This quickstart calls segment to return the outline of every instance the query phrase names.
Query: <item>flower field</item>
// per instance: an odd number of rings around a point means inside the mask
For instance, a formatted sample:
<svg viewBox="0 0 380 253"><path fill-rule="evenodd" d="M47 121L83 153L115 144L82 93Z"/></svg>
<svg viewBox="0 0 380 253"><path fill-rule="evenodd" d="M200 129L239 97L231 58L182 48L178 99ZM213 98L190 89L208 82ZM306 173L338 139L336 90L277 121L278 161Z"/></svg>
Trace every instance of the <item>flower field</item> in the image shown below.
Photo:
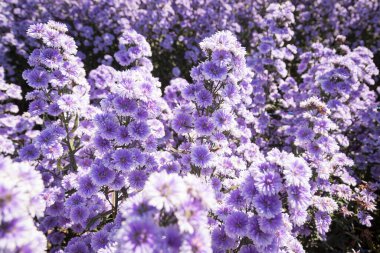
<svg viewBox="0 0 380 253"><path fill-rule="evenodd" d="M212 253L336 253L380 253L380 74L380 3L376 0L298 0L284 1L262 0L4 0L0 2L0 253Z"/></svg>

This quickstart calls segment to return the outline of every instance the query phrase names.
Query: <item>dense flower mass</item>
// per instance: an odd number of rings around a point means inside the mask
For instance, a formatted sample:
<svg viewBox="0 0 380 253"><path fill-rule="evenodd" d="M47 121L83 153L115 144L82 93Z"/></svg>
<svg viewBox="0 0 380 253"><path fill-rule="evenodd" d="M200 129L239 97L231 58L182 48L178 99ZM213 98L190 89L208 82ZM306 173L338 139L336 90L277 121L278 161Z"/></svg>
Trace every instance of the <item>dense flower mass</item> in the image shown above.
<svg viewBox="0 0 380 253"><path fill-rule="evenodd" d="M47 241L45 235L37 229L36 225L33 219L36 216L41 217L45 208L45 204L41 194L44 188L41 174L28 164L24 163L12 162L10 158L1 156L0 159L0 174L1 178L0 193L0 252L45 252L45 246Z"/></svg>
<svg viewBox="0 0 380 253"><path fill-rule="evenodd" d="M380 6L377 1L359 0L317 1L301 0L279 1L133 0L129 1L111 0L21 0L0 2L0 252L105 253L135 252L140 253L205 253L376 252L380 250L380 216L378 203L380 186L380 117L379 76Z"/></svg>

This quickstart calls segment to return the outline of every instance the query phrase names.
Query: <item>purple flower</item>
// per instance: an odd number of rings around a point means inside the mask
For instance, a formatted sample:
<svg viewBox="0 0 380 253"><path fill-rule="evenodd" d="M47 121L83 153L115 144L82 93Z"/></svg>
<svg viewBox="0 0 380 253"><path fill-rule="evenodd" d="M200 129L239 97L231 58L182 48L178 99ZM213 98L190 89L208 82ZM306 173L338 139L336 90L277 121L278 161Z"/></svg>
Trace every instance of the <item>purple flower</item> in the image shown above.
<svg viewBox="0 0 380 253"><path fill-rule="evenodd" d="M219 191L222 187L222 185L220 179L216 177L213 177L211 181L212 188L217 191Z"/></svg>
<svg viewBox="0 0 380 253"><path fill-rule="evenodd" d="M50 242L55 245L61 244L65 238L65 234L60 232L54 232L50 233L47 237L49 241Z"/></svg>
<svg viewBox="0 0 380 253"><path fill-rule="evenodd" d="M288 198L288 202L291 207L297 209L306 209L311 203L311 196L310 189L303 186L291 186L287 188Z"/></svg>
<svg viewBox="0 0 380 253"><path fill-rule="evenodd" d="M237 208L244 208L244 207L246 203L245 199L242 194L240 190L238 189L231 191L230 195L227 200L227 203Z"/></svg>
<svg viewBox="0 0 380 253"><path fill-rule="evenodd" d="M205 229L198 229L193 233L188 236L186 236L183 244L183 248L188 252L201 253L209 252L211 247L210 236L207 230Z"/></svg>
<svg viewBox="0 0 380 253"><path fill-rule="evenodd" d="M97 251L100 249L105 248L109 241L108 238L108 234L106 231L102 230L92 235L91 240L91 246L93 250Z"/></svg>
<svg viewBox="0 0 380 253"><path fill-rule="evenodd" d="M33 68L35 69L25 71L23 74L24 79L26 79L28 83L28 85L36 89L43 89L47 88L49 83L50 77L49 75L44 69L40 68Z"/></svg>
<svg viewBox="0 0 380 253"><path fill-rule="evenodd" d="M211 134L215 127L215 126L211 118L207 117L208 116L204 116L197 119L194 124L196 130L198 134L203 135L209 135Z"/></svg>
<svg viewBox="0 0 380 253"><path fill-rule="evenodd" d="M252 239L255 244L261 248L267 246L271 244L274 238L274 235L263 232L260 227L258 220L256 217L250 217L248 223L247 236L251 239Z"/></svg>
<svg viewBox="0 0 380 253"><path fill-rule="evenodd" d="M126 231L122 233L120 243L120 248L121 252L150 252L155 246L158 240L157 236L158 234L156 230L155 225L148 219L135 219L127 224Z"/></svg>
<svg viewBox="0 0 380 253"><path fill-rule="evenodd" d="M32 161L36 159L40 156L39 150L32 144L29 144L20 149L19 154L21 160L28 161Z"/></svg>
<svg viewBox="0 0 380 253"><path fill-rule="evenodd" d="M78 181L79 186L78 191L79 194L84 197L90 197L95 194L98 190L98 187L95 185L90 177L91 176L86 175L79 178Z"/></svg>
<svg viewBox="0 0 380 253"><path fill-rule="evenodd" d="M182 92L183 97L188 100L191 100L195 98L196 93L202 89L203 87L204 86L200 83L195 83L197 84L191 84L186 86Z"/></svg>
<svg viewBox="0 0 380 253"><path fill-rule="evenodd" d="M35 229L32 219L28 219L25 217L19 217L19 218L1 222L0 231L1 239L0 237L1 249L4 252L16 252L25 248L25 251L32 250L28 252L35 252L42 248L37 246L33 246L33 242L37 243L46 243L46 240L42 234ZM27 246L31 246L30 248Z"/></svg>
<svg viewBox="0 0 380 253"><path fill-rule="evenodd" d="M307 151L312 155L316 157L319 157L322 153L323 152L321 147L318 143L310 142L307 146Z"/></svg>
<svg viewBox="0 0 380 253"><path fill-rule="evenodd" d="M115 115L111 113L101 113L96 115L95 114L94 121L96 125L96 126L102 130L103 130L102 127L108 123L115 124L119 123L118 122L117 119ZM103 101L104 103L104 100Z"/></svg>
<svg viewBox="0 0 380 253"><path fill-rule="evenodd" d="M70 217L72 221L76 223L80 223L85 222L88 218L90 213L89 212L88 208L83 206L75 206L71 209L70 213Z"/></svg>
<svg viewBox="0 0 380 253"><path fill-rule="evenodd" d="M263 171L265 172L259 173L255 176L255 186L259 193L265 195L275 195L281 190L282 186L282 180L279 174L275 172Z"/></svg>
<svg viewBox="0 0 380 253"><path fill-rule="evenodd" d="M20 100L24 97L21 94L22 91L20 86L12 84L10 84L6 89L6 94L7 96L8 94L9 98L18 99L16 100Z"/></svg>
<svg viewBox="0 0 380 253"><path fill-rule="evenodd" d="M372 226L371 224L371 220L373 220L373 217L368 214L368 213L361 211L359 211L358 216L359 220L361 224L367 226L367 227L371 227Z"/></svg>
<svg viewBox="0 0 380 253"><path fill-rule="evenodd" d="M57 143L52 143L51 145L47 146L48 145L43 145L41 148L41 152L44 154L47 159L52 159L52 160L60 158L63 154L63 148L61 144L56 142Z"/></svg>
<svg viewBox="0 0 380 253"><path fill-rule="evenodd" d="M146 172L138 170L131 171L128 177L128 181L130 185L134 188L138 189L142 189L144 187L146 180L147 182L147 177Z"/></svg>
<svg viewBox="0 0 380 253"><path fill-rule="evenodd" d="M255 182L253 177L252 176L248 176L245 180L242 185L242 194L246 200L247 201L252 201L255 196L256 196L258 192L255 186Z"/></svg>
<svg viewBox="0 0 380 253"><path fill-rule="evenodd" d="M59 116L62 112L62 110L60 109L58 104L56 103L52 103L54 104L50 104L48 109L47 113L52 116Z"/></svg>
<svg viewBox="0 0 380 253"><path fill-rule="evenodd" d="M72 195L66 200L65 205L65 206L70 207L81 205L84 203L84 199L80 194L76 193Z"/></svg>
<svg viewBox="0 0 380 253"><path fill-rule="evenodd" d="M181 169L179 163L177 162L171 162L164 164L161 168L161 170L165 170L168 174L173 173L178 173L180 170Z"/></svg>
<svg viewBox="0 0 380 253"><path fill-rule="evenodd" d="M30 114L34 116L37 115L41 115L45 113L48 108L48 104L43 100L39 99L32 101L29 105L29 110Z"/></svg>
<svg viewBox="0 0 380 253"><path fill-rule="evenodd" d="M114 84L115 80L115 71L112 67L104 65L100 65L100 66L93 70L89 73L89 83L99 89L105 89L111 85Z"/></svg>
<svg viewBox="0 0 380 253"><path fill-rule="evenodd" d="M283 223L281 214L279 214L272 218L260 218L258 219L260 227L260 229L264 232L269 234L273 234L282 227Z"/></svg>
<svg viewBox="0 0 380 253"><path fill-rule="evenodd" d="M81 102L80 98L75 94L64 94L58 99L57 103L60 109L65 112L74 112L78 110L79 110Z"/></svg>
<svg viewBox="0 0 380 253"><path fill-rule="evenodd" d="M228 85L227 83L223 89L222 94L225 98L228 98L231 102L236 103L235 101L240 98L239 93L238 86L232 83L228 83Z"/></svg>
<svg viewBox="0 0 380 253"><path fill-rule="evenodd" d="M96 115L94 120L99 130L99 132L103 138L110 140L114 138L119 128L119 125L115 116L111 114L99 114L97 115Z"/></svg>
<svg viewBox="0 0 380 253"><path fill-rule="evenodd" d="M113 101L113 103L117 113L124 116L130 116L134 115L138 108L138 105L136 100L117 96Z"/></svg>
<svg viewBox="0 0 380 253"><path fill-rule="evenodd" d="M227 250L232 248L234 246L235 242L233 238L229 237L225 231L224 227L222 228L217 228L213 230L212 235L213 246L216 248L223 250Z"/></svg>
<svg viewBox="0 0 380 253"><path fill-rule="evenodd" d="M179 113L175 115L173 120L172 123L172 127L174 130L175 131L180 134L185 134L191 131L193 121L191 116L186 113Z"/></svg>
<svg viewBox="0 0 380 253"><path fill-rule="evenodd" d="M49 48L45 48L47 49L43 49L41 53L41 63L45 65L45 66L49 68L54 69L58 68L62 63L63 58L60 53L57 49Z"/></svg>
<svg viewBox="0 0 380 253"><path fill-rule="evenodd" d="M89 253L90 251L85 242L79 241L75 242L77 243L70 244L66 247L65 251L68 253L79 253L77 252L85 253Z"/></svg>
<svg viewBox="0 0 380 253"><path fill-rule="evenodd" d="M100 135L96 135L94 138L94 144L97 150L98 150L102 153L105 153L111 149L111 145L110 141L106 139L101 137Z"/></svg>
<svg viewBox="0 0 380 253"><path fill-rule="evenodd" d="M131 152L132 156L132 158L134 165L139 166L145 165L144 164L146 160L146 157L142 151L141 153L141 150L137 148L132 148L128 150Z"/></svg>
<svg viewBox="0 0 380 253"><path fill-rule="evenodd" d="M223 65L221 66L214 62L206 62L203 64L203 68L206 78L209 79L217 81L220 81L225 79L227 75L227 68L224 66Z"/></svg>
<svg viewBox="0 0 380 253"><path fill-rule="evenodd" d="M54 204L50 206L45 210L46 214L48 214L52 216L57 216L61 215L64 210L64 204L61 202L55 202Z"/></svg>
<svg viewBox="0 0 380 253"><path fill-rule="evenodd" d="M260 250L263 252L267 252L278 253L280 252L280 248L279 241L276 237L272 242L272 243L266 246L261 248ZM279 236L281 236L280 234Z"/></svg>
<svg viewBox="0 0 380 253"><path fill-rule="evenodd" d="M46 129L39 133L41 134L36 138L36 142L37 146L50 146L57 142L58 137L54 132L52 129Z"/></svg>
<svg viewBox="0 0 380 253"><path fill-rule="evenodd" d="M143 107L139 107L136 111L134 115L135 120L140 121L145 121L147 120L149 116L149 112L147 111L150 109Z"/></svg>
<svg viewBox="0 0 380 253"><path fill-rule="evenodd" d="M298 226L302 226L307 220L308 214L306 210L294 209L291 208L289 211L290 215L290 219L293 223L294 224Z"/></svg>
<svg viewBox="0 0 380 253"><path fill-rule="evenodd" d="M257 213L261 216L267 218L272 218L276 216L277 214L281 213L281 209L282 207L280 199L275 195L271 196L267 196L259 194L253 200L253 204L256 209Z"/></svg>
<svg viewBox="0 0 380 253"><path fill-rule="evenodd" d="M266 53L270 52L273 47L274 42L269 40L270 41L265 41L263 40L258 47L259 51L263 54L268 54Z"/></svg>
<svg viewBox="0 0 380 253"><path fill-rule="evenodd" d="M288 185L300 186L301 185L307 185L309 180L311 176L311 170L305 161L301 158L294 158L287 161L286 160L285 166L283 171L285 179Z"/></svg>
<svg viewBox="0 0 380 253"><path fill-rule="evenodd" d="M116 142L120 145L125 145L130 143L131 141L131 137L129 133L128 128L125 126L119 126L119 127L116 133L115 138Z"/></svg>
<svg viewBox="0 0 380 253"><path fill-rule="evenodd" d="M53 87L63 87L68 84L70 83L70 78L65 75L59 70L56 70L51 73L51 78L50 82Z"/></svg>
<svg viewBox="0 0 380 253"><path fill-rule="evenodd" d="M376 206L376 192L380 174L378 154L378 90L376 85L378 70L372 60L379 48L376 44L376 5L356 3L336 7L327 0L311 9L307 6L260 1L247 11L242 1L210 1L213 12L205 11L205 5L183 1L129 1L127 5L104 1L73 4L69 1L62 1L68 15L62 15L47 4L39 9L40 1L5 1L4 8L10 13L5 22L0 21L4 35L0 40L0 65L0 112L0 151L18 160L30 161L42 174L43 184L34 181L24 170L28 163L13 167L0 159L0 178L5 178L0 184L0 212L2 216L0 243L10 252L36 252L48 244L51 252L205 252L304 252L302 245L316 233L325 240L335 211L339 208L343 216L356 216L362 225L369 226ZM20 85L7 84L4 80L18 80L17 74L23 68L21 58L35 46L41 47L32 52L27 62L31 67L23 73L23 79L34 91L28 93L29 113L21 114L13 100L22 98ZM57 18L72 25L69 30L65 25L52 21L47 24L32 25L26 34L33 39L25 39L26 24L46 18ZM118 216L96 217L112 209L110 194L119 191ZM194 79L192 83L176 78L162 97L160 80L169 80L172 74ZM48 237L49 243L35 239L35 222ZM320 22L328 11L349 14ZM249 46L248 68L245 57L246 53L234 33ZM227 29L204 39L198 48L195 44L198 40L221 29ZM347 219L343 227L357 226L358 221ZM128 27L134 27L144 34L153 46L153 51L144 37ZM74 156L78 166L74 169L70 146L75 145ZM190 70L189 66L204 56L205 60ZM356 39L366 28L364 41ZM177 33L178 20L185 32ZM155 67L148 58L154 51ZM320 43L312 43L311 38L320 37ZM85 224L91 218L97 218L93 224ZM76 36L77 42L68 36L66 32ZM99 66L87 76L86 71ZM371 46L373 53L361 44ZM29 241L26 245L19 245L20 241ZM115 50L116 37L120 43ZM215 193L218 203L212 201Z"/></svg>
<svg viewBox="0 0 380 253"><path fill-rule="evenodd" d="M116 168L123 171L128 170L134 165L133 156L132 152L130 150L124 149L119 149L121 150L117 150L113 153L112 157L114 161Z"/></svg>
<svg viewBox="0 0 380 253"><path fill-rule="evenodd" d="M46 28L45 24L39 23L30 25L27 31L27 35L33 38L39 39L42 38L43 34L43 33Z"/></svg>
<svg viewBox="0 0 380 253"><path fill-rule="evenodd" d="M150 132L150 129L146 122L142 121L141 122L133 121L128 126L128 130L131 137L137 140L143 140L147 138Z"/></svg>
<svg viewBox="0 0 380 253"><path fill-rule="evenodd" d="M232 55L229 51L225 50L214 50L212 54L212 59L214 62L218 62L222 64L221 65L225 66L229 64L232 60Z"/></svg>
<svg viewBox="0 0 380 253"><path fill-rule="evenodd" d="M259 252L255 247L253 244L247 244L249 245L245 245L240 248L239 253L259 253Z"/></svg>
<svg viewBox="0 0 380 253"><path fill-rule="evenodd" d="M181 233L173 226L169 226L171 227L167 227L164 231L163 248L167 249L169 253L170 252L179 252L179 250L182 244L183 239Z"/></svg>
<svg viewBox="0 0 380 253"><path fill-rule="evenodd" d="M205 89L201 89L200 91L196 93L196 101L199 106L203 108L205 108L211 105L212 105L213 100L213 96L212 95L209 91Z"/></svg>
<svg viewBox="0 0 380 253"><path fill-rule="evenodd" d="M330 215L326 212L317 211L315 214L315 222L318 233L322 235L322 236L326 234L329 230L331 222L332 221Z"/></svg>
<svg viewBox="0 0 380 253"><path fill-rule="evenodd" d="M301 141L302 142L307 142L313 139L314 137L314 133L311 129L306 127L303 127L297 130L296 136L297 140Z"/></svg>
<svg viewBox="0 0 380 253"><path fill-rule="evenodd" d="M212 155L207 146L203 145L197 145L199 146L194 146L191 150L191 162L196 166L202 167L203 168L209 165L212 159Z"/></svg>
<svg viewBox="0 0 380 253"><path fill-rule="evenodd" d="M233 119L233 115L232 113L222 109L219 109L213 113L213 117L216 127L222 131L227 130L232 128Z"/></svg>
<svg viewBox="0 0 380 253"><path fill-rule="evenodd" d="M126 184L124 175L123 175L119 173L117 173L113 182L109 185L111 189L115 190L119 190L123 188Z"/></svg>
<svg viewBox="0 0 380 253"><path fill-rule="evenodd" d="M100 186L109 184L113 181L115 177L115 173L113 170L106 167L99 161L97 162L96 162L92 165L90 174L92 179L94 183Z"/></svg>
<svg viewBox="0 0 380 253"><path fill-rule="evenodd" d="M127 51L123 50L118 50L114 55L115 58L118 63L122 66L126 66L130 65L133 61L129 55L129 53Z"/></svg>
<svg viewBox="0 0 380 253"><path fill-rule="evenodd" d="M246 214L242 212L234 212L227 216L227 217L225 221L225 228L226 232L230 237L234 238L237 236L243 236L246 234L248 226L248 218Z"/></svg>

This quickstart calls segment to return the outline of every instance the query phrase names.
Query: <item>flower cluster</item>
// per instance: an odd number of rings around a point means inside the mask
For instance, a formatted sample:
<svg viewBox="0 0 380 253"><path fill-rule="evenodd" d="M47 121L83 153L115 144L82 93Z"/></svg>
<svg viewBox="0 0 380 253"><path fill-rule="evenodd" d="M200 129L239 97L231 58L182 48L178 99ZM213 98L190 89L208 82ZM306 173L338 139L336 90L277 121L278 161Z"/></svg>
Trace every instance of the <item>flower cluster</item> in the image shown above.
<svg viewBox="0 0 380 253"><path fill-rule="evenodd" d="M9 84L5 82L4 69L0 67L0 133L1 131L0 140L0 153L9 155L13 155L25 144L29 143L31 139L37 136L39 131L33 130L34 126L41 123L41 119L38 117L33 117L28 112L21 115L17 115L19 112L19 107L16 102L23 98L21 93L22 91L20 86L13 84Z"/></svg>
<svg viewBox="0 0 380 253"><path fill-rule="evenodd" d="M113 55L116 61L124 70L125 68L132 69L144 69L148 72L151 72L153 68L152 62L147 58L151 56L151 48L143 36L139 34L133 29L127 29L121 36L119 40L119 50ZM109 61L99 66L90 72L88 80L91 87L90 94L90 98L94 101L107 97L107 93L112 92L111 87L119 80L116 69L108 65L113 63L113 58L109 56Z"/></svg>
<svg viewBox="0 0 380 253"><path fill-rule="evenodd" d="M49 189L46 194L56 202L50 202L42 223L45 231L55 229L54 236L48 237L55 250L59 249L67 236L74 237L69 242L66 248L67 252L87 251L91 249L95 251L105 247L109 241L108 236L112 228L118 224L112 222L119 211L119 207L127 198L143 189L148 176L158 168L157 160L160 155L157 149L165 135L165 129L160 120L166 119L162 109L167 107L161 97L160 84L158 80L152 76L146 65L134 66L130 69L119 71L111 67L102 65L114 73L114 82L104 89L100 89L96 91L105 91L102 96L92 98L97 108L91 108L92 115L84 115L80 111L75 118L74 126L67 136L64 128L60 131L61 127L52 124L44 129L41 133L52 133L58 143L74 141L74 145L66 151L67 155L63 152L56 158L60 162L57 164L61 169L66 161L70 167L74 162L74 167L56 171L59 178L59 188ZM97 82L103 82L102 73L95 75L101 78L92 80L92 88L99 87ZM75 234L62 233L59 228L63 226L71 229ZM100 230L95 234L85 234L89 230ZM136 36L143 39L132 30L130 37ZM124 38L130 36L124 33ZM144 51L141 55L148 55ZM85 244L84 238L88 240Z"/></svg>
<svg viewBox="0 0 380 253"><path fill-rule="evenodd" d="M1 176L0 188L0 252L45 252L46 238L42 232L38 231L33 217L42 215L45 205L41 194L44 188L42 179L40 173L35 170L30 164L13 162L10 158L0 156L0 178Z"/></svg>
<svg viewBox="0 0 380 253"><path fill-rule="evenodd" d="M91 139L90 132L91 120L98 109L90 105L88 92L90 88L85 77L85 72L83 68L83 64L77 55L77 47L73 39L65 34L68 28L63 24L51 21L46 24L39 23L31 26L28 30L28 35L39 41L39 48L33 50L29 58L28 63L32 68L24 71L23 76L33 90L26 95L27 99L31 100L29 107L29 113L43 118L42 130L18 151L18 159L24 161L30 161L42 175L45 188L42 194L46 207L45 211L42 216L38 218L40 230L46 234L51 250L59 249L61 244L65 242L65 234L61 228L69 228L78 232L81 228L79 224L87 209L74 205L78 201L72 193L68 194L67 191L72 189L73 181L73 176L80 172L80 166L77 162L76 153ZM92 203L98 203L95 209L100 210L102 204L100 196L99 199L92 198Z"/></svg>
<svg viewBox="0 0 380 253"><path fill-rule="evenodd" d="M278 104L283 108L288 108L295 105L294 99L297 95L298 89L297 84L293 77L291 76L287 67L293 63L295 56L297 52L297 48L291 43L294 33L291 27L294 23L294 13L295 7L289 2L282 4L270 4L266 10L265 21L265 32L257 34L259 41L255 44L256 49L247 59L248 64L253 70L255 75L251 83L253 88L252 97L253 102L248 107L254 117L251 125L254 130L254 135L257 140L269 139L269 146L275 146L280 142L278 134L273 132L278 128L278 117L282 117L281 110L274 110L272 104ZM263 143L262 148L267 148L267 144ZM261 143L257 142L258 146Z"/></svg>
<svg viewBox="0 0 380 253"><path fill-rule="evenodd" d="M305 89L302 93L302 99L312 95L321 98L331 112L331 118L337 126L337 136L339 144L345 148L349 149L348 153L355 159L355 163L361 170L365 170L369 163L373 164L371 172L375 180L379 181L379 171L378 167L379 161L377 157L379 146L378 142L371 137L376 130L379 124L379 118L378 103L376 100L376 94L371 88L376 81L372 78L380 73L372 61L373 55L367 48L361 47L350 50L347 46L343 45L339 46L335 51L324 47L320 44L314 44L312 50L301 55L302 60L299 66L298 70L302 75L303 81L301 88Z"/></svg>
<svg viewBox="0 0 380 253"><path fill-rule="evenodd" d="M157 251L172 252L211 252L211 238L208 231L207 218L207 210L215 204L215 200L210 189L204 185L200 179L193 175L189 175L182 178L176 174L171 174L164 171L155 173L150 176L143 191L132 197L131 200L121 207L121 226L116 235L117 248L117 252L153 252Z"/></svg>
<svg viewBox="0 0 380 253"><path fill-rule="evenodd" d="M141 66L135 66L129 69L121 71L113 70L115 80L111 86L107 96L101 100L100 105L101 112L96 115L93 120L96 132L91 144L95 149L95 155L102 160L101 162L112 171L109 179L101 179L96 177L96 171L103 174L104 168L92 168L92 178L97 185L104 185L113 181L112 177L116 177L118 181L128 178L129 184L126 188L140 189L143 187L148 174L156 169L157 165L155 152L165 134L165 130L161 120L165 119L164 109L167 108L165 101L161 97L160 82L152 76L146 65ZM130 35L126 33L123 40L135 38L143 39L139 45L147 45L145 48L141 46L141 56L136 56L134 60L143 61L143 55L149 55L150 51L150 47L144 39L134 31L130 31ZM145 57L145 61L150 61ZM118 57L116 52L115 57Z"/></svg>
<svg viewBox="0 0 380 253"><path fill-rule="evenodd" d="M147 61L150 61L145 57L149 57L152 55L150 46L147 42L145 38L134 30L129 30L124 32L121 36L119 40L119 51L116 52L114 56L116 60L120 65L125 67L133 64L137 65L142 64Z"/></svg>
<svg viewBox="0 0 380 253"><path fill-rule="evenodd" d="M33 25L29 28L27 33L31 37L42 41L43 46L33 51L29 57L28 62L32 69L24 70L23 75L29 86L36 90L27 94L27 99L33 100L29 106L29 112L33 115L41 115L45 113L51 116L55 117L61 114L72 114L81 111L85 111L88 101L88 91L89 87L85 77L85 73L79 58L75 56L77 52L77 48L74 39L65 34L67 27L63 24L58 23L50 20L47 24L37 24Z"/></svg>

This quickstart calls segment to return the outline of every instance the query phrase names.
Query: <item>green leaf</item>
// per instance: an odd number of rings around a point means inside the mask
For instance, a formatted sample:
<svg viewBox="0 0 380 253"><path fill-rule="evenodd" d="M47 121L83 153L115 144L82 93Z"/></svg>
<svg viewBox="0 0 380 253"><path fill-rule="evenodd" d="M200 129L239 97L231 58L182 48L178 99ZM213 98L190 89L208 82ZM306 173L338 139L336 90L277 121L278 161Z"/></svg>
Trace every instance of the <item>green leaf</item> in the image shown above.
<svg viewBox="0 0 380 253"><path fill-rule="evenodd" d="M79 125L79 114L76 114L75 119L74 125L70 132L71 134L75 132L77 129Z"/></svg>

